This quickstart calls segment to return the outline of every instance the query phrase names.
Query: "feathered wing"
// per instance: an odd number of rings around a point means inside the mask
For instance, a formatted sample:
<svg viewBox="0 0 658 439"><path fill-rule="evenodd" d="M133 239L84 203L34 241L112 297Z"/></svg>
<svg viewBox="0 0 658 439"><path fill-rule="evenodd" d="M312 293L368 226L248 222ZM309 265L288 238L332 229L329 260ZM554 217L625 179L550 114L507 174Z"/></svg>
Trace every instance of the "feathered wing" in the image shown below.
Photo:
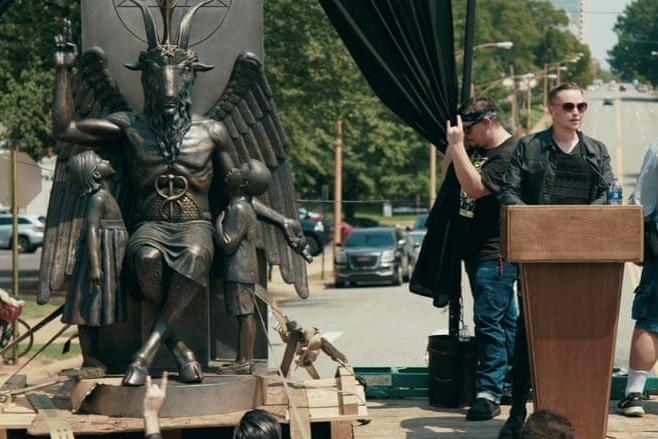
<svg viewBox="0 0 658 439"><path fill-rule="evenodd" d="M234 65L230 80L220 98L207 114L210 118L223 122L227 128L231 141L231 153L236 164L240 164L250 159L257 159L266 164L272 173L273 181L268 191L258 199L273 209L291 219L298 220L298 212L295 198L296 194L288 159L287 149L289 142L278 116L271 89L265 76L261 61L255 54L247 53L239 56ZM265 251L268 262L279 266L284 280L294 285L299 296L303 298L308 297L308 291L306 266L303 258L290 249L282 233L270 225L262 223L262 238L259 247Z"/></svg>
<svg viewBox="0 0 658 439"><path fill-rule="evenodd" d="M41 261L39 288L37 296L38 303L47 303L53 290L62 289L67 276L72 274L77 260L83 252L78 251L80 233L84 226L85 203L70 184L66 165L70 156L89 148L84 146L72 144L60 144L54 179L49 202ZM76 119L105 117L113 113L127 112L131 111L109 72L105 55L101 48L93 48L82 55L79 60L76 73L72 81ZM111 161L117 172L114 182L113 193L124 210L124 218L129 218L125 214L131 203L125 180L126 176L123 157L123 148L108 147L99 149L98 154Z"/></svg>

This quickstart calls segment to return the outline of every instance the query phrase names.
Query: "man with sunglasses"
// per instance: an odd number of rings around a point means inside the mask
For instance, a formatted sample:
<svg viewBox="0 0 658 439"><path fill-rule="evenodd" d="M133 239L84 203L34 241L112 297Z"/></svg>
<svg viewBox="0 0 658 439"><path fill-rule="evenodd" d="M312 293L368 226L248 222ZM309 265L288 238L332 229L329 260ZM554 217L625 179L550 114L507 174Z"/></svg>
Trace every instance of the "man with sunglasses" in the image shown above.
<svg viewBox="0 0 658 439"><path fill-rule="evenodd" d="M467 413L466 418L473 421L492 419L500 413L499 405L503 394L503 384L510 368L518 310L513 287L517 274L516 266L502 261L500 256L499 207L497 197L508 162L516 146L516 142L510 133L501 125L495 103L487 97L477 97L471 99L459 109L456 127L447 122L448 145L444 162L450 165L445 181L456 181L459 193L459 204L455 203L452 215L453 232L458 246L457 257L464 261L474 299L474 318L477 343L478 363L476 374L476 400Z"/></svg>
<svg viewBox="0 0 658 439"><path fill-rule="evenodd" d="M500 205L527 204L604 204L607 200L607 190L613 178L609 155L604 144L583 134L580 129L587 106L582 89L576 83L562 83L552 88L549 93L549 110L553 123L547 130L521 138L507 168L499 197ZM522 308L517 324L514 354L512 362L512 406L509 418L501 430L498 438L518 438L526 415L526 404L529 394L531 382L523 312Z"/></svg>

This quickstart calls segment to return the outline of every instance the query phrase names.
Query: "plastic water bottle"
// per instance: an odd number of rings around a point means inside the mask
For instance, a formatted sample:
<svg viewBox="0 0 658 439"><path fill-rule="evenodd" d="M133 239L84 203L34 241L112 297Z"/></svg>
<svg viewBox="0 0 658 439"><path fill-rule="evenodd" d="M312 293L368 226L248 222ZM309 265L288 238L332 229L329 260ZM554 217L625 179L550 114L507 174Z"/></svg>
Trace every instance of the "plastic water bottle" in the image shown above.
<svg viewBox="0 0 658 439"><path fill-rule="evenodd" d="M614 177L608 189L607 200L608 204L615 205L619 205L623 204L623 189L617 177Z"/></svg>

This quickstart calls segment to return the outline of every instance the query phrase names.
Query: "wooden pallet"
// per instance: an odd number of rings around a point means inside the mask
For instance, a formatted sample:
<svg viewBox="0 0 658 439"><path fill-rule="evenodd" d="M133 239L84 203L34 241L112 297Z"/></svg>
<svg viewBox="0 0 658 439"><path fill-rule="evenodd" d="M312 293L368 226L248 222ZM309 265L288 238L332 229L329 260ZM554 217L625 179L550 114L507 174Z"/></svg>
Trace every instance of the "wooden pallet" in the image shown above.
<svg viewBox="0 0 658 439"><path fill-rule="evenodd" d="M289 438L294 439L309 439L319 437L330 439L353 439L352 422L368 418L363 387L357 383L351 369L339 368L336 378L327 379L284 382L282 378L272 375L260 377L260 388L254 406L279 416L283 424L289 424ZM44 394L52 404L49 408L35 410L26 397L20 397L12 402L3 404L0 419L0 439L8 438L15 439L36 436L49 436L54 425L67 425L70 432L77 437L87 435L112 437L114 433L143 432L143 422L141 418L115 418L106 416L72 413L66 406L67 401L52 397L61 387L46 389ZM237 426L244 411L218 415L161 419L161 429L171 438L193 437L191 429L212 429ZM311 431L325 431L319 436ZM315 428L324 423L324 429Z"/></svg>

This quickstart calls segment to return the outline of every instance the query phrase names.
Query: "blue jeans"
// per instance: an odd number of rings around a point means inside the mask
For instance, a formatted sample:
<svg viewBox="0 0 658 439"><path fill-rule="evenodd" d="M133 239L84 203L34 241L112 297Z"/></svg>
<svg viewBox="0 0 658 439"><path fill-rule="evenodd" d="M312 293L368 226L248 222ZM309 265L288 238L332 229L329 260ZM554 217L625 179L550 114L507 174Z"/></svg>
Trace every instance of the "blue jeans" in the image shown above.
<svg viewBox="0 0 658 439"><path fill-rule="evenodd" d="M505 262L501 265L498 260L483 261L466 263L466 268L474 298L474 312L475 332L477 344L478 364L476 375L476 390L478 395L487 394L499 403L503 393L503 383L510 370L516 330L516 323L519 313L513 286L517 278L517 265Z"/></svg>

